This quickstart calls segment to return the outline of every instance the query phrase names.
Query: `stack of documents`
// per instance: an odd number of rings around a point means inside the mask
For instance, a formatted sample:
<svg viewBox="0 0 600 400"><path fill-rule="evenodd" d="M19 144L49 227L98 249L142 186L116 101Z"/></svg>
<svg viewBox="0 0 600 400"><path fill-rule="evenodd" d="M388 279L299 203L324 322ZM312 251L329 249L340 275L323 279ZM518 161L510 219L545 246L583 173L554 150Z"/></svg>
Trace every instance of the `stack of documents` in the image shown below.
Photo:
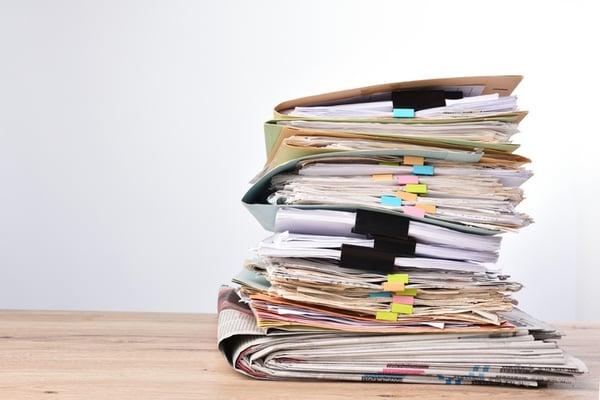
<svg viewBox="0 0 600 400"><path fill-rule="evenodd" d="M521 187L532 175L528 159L515 153L519 147L512 140L526 112L519 110L512 92L521 80L520 75L439 79L381 85L308 97L282 103L275 108L274 119L265 123L266 163L241 201L271 235L258 242L241 270L219 293L219 347L235 370L260 379L307 379L456 384L503 384L541 387L551 383L570 383L587 368L580 360L565 353L557 343L561 333L519 309L514 294L523 287L496 268L502 237L533 223L531 217L517 210L525 195Z"/></svg>

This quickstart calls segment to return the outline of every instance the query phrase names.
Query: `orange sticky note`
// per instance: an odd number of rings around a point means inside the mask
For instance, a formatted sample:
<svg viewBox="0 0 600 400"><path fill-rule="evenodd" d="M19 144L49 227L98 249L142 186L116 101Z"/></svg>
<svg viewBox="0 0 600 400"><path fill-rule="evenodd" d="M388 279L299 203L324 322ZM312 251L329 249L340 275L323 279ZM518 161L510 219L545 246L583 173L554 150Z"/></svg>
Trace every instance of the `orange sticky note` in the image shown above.
<svg viewBox="0 0 600 400"><path fill-rule="evenodd" d="M404 156L403 160L403 164L412 165L424 165L424 157L414 156Z"/></svg>
<svg viewBox="0 0 600 400"><path fill-rule="evenodd" d="M415 206L424 210L426 213L431 214L435 214L436 212L436 206L432 204L416 203Z"/></svg>
<svg viewBox="0 0 600 400"><path fill-rule="evenodd" d="M396 196L400 198L404 201L411 202L416 202L418 197L418 195L414 193L411 193L399 190L399 191L396 192Z"/></svg>
<svg viewBox="0 0 600 400"><path fill-rule="evenodd" d="M375 181L390 181L393 179L393 175L391 174L374 174L376 175L372 175L372 180Z"/></svg>
<svg viewBox="0 0 600 400"><path fill-rule="evenodd" d="M390 282L388 281L383 283L383 290L386 291L394 292L399 291L403 291L405 286L406 285L402 282Z"/></svg>

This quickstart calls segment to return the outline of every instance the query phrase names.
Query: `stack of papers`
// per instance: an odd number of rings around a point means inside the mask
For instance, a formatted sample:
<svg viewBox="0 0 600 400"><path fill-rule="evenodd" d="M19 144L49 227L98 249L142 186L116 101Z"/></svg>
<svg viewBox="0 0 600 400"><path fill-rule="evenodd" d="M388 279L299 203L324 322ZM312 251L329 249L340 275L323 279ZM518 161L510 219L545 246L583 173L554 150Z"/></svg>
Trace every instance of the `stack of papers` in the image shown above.
<svg viewBox="0 0 600 400"><path fill-rule="evenodd" d="M516 154L519 146L511 141L525 112L519 110L512 92L521 80L520 75L445 79L387 84L287 101L275 107L274 119L265 123L266 162L241 201L271 235L257 242L243 267L219 293L219 348L235 370L259 379L296 379L459 384L502 384L537 387L555 383L573 383L577 375L587 372L585 364L559 347L560 332L519 309L515 295L523 287L496 267L503 236L527 226L534 220L517 209L524 196L521 186L532 176L527 158Z"/></svg>

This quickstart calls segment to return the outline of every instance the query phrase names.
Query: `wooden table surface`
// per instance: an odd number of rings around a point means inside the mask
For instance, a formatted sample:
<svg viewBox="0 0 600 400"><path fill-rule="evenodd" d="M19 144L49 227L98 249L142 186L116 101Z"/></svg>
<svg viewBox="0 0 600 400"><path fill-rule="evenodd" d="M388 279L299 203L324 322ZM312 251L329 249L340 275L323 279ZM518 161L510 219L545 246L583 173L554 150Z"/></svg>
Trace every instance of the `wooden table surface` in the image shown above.
<svg viewBox="0 0 600 400"><path fill-rule="evenodd" d="M495 399L599 399L600 371L600 323L558 323L554 325L567 335L559 341L562 348L581 359L588 365L589 373L580 377L575 385L562 385L539 389L505 387L329 382L282 382L254 380L233 371L216 347L216 315L208 314L34 311L0 311L0 399L14 400L21 399L107 399L112 400L143 399L305 399L436 399L440 398L485 399L490 395Z"/></svg>

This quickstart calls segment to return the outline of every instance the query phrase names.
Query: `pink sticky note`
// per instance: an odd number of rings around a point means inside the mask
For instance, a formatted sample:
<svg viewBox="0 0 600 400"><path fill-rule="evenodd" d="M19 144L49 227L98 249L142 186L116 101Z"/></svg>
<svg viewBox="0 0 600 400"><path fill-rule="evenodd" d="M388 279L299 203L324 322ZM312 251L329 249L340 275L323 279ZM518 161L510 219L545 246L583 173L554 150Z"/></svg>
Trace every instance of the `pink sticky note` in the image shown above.
<svg viewBox="0 0 600 400"><path fill-rule="evenodd" d="M401 185L406 184L418 184L419 182L419 177L415 175L400 175L396 177L397 179L397 183Z"/></svg>
<svg viewBox="0 0 600 400"><path fill-rule="evenodd" d="M422 218L425 216L425 212L426 211L421 208L413 206L403 206L402 209L403 212L408 215Z"/></svg>
<svg viewBox="0 0 600 400"><path fill-rule="evenodd" d="M412 296L405 296L399 295L395 295L391 298L393 298L392 302L395 303L400 304L404 304L413 305L414 303L414 297Z"/></svg>

